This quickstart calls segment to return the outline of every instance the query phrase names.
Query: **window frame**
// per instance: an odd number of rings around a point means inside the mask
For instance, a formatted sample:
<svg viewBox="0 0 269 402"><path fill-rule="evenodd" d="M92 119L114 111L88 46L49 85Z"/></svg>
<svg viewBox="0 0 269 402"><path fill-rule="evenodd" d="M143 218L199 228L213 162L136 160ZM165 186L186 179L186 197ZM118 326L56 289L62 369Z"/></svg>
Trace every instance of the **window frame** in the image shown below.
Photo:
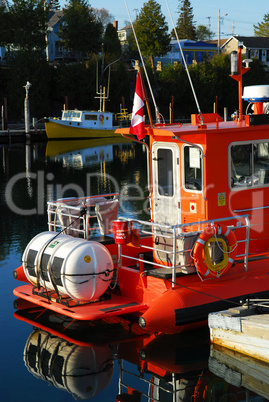
<svg viewBox="0 0 269 402"><path fill-rule="evenodd" d="M182 163L182 186L184 190L184 191L192 193L194 192L197 193L203 193L204 180L204 176L203 157L203 149L201 145L197 144L184 144L182 147L182 153L181 157ZM196 189L191 189L186 187L185 182L186 184L185 165L185 149L190 147L194 148L199 149L200 153L200 160L201 168L200 166L201 172L201 188L200 190Z"/></svg>
<svg viewBox="0 0 269 402"><path fill-rule="evenodd" d="M269 186L269 182L267 183L262 183L254 184L253 176L254 178L255 176L255 162L254 157L253 146L256 144L267 143L269 146L269 139L258 139L260 140L242 141L238 141L230 143L228 149L228 179L229 189L232 191L248 190L252 190L258 188L264 188ZM232 147L237 145L251 145L251 157L250 162L251 174L248 176L252 178L250 185L244 185L232 186L232 158L231 151ZM269 172L269 163L268 165L268 169L267 169Z"/></svg>
<svg viewBox="0 0 269 402"><path fill-rule="evenodd" d="M174 160L174 151L172 148L166 147L161 147L157 149L157 166L156 170L157 178L156 176L157 182L157 187L158 195L162 197L168 197L173 198L176 192L175 183L173 160ZM160 192L161 189L165 189L165 186L162 186L161 187L159 177L160 179L159 170L160 172L159 165L159 151L170 151L171 153L171 163L172 171L171 169L172 175L172 194L169 193L169 191L166 195L163 191L163 193ZM169 185L169 183L167 183L167 188Z"/></svg>

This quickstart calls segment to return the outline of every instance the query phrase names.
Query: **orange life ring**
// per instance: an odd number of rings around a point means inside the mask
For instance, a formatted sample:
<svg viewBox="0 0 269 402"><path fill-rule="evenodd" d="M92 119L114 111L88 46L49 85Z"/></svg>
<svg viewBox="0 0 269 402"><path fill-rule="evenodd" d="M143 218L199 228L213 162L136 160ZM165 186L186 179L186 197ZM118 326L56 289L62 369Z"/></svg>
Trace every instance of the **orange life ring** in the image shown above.
<svg viewBox="0 0 269 402"><path fill-rule="evenodd" d="M99 120L102 122L104 119L104 115L100 114L99 116Z"/></svg>
<svg viewBox="0 0 269 402"><path fill-rule="evenodd" d="M193 253L194 263L197 269L200 274L209 278L214 278L219 277L231 267L233 263L236 256L237 241L234 232L229 228L224 225L216 225L209 226L201 233L194 246ZM208 246L210 242L216 242L221 243L224 255L223 259L220 263L214 264L211 260L209 253ZM217 235L222 235L225 237L226 241L222 238L218 238ZM228 249L227 247L226 240L228 244Z"/></svg>

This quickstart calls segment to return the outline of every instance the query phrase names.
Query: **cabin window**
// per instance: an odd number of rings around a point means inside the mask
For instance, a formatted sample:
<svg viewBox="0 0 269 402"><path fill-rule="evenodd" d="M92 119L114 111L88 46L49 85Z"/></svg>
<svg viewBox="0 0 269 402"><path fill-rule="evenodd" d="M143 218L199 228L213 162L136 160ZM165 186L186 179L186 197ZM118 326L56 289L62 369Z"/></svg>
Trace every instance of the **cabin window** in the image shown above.
<svg viewBox="0 0 269 402"><path fill-rule="evenodd" d="M67 111L66 110L63 114L63 117L66 118L80 118L81 114L81 112L74 111L70 110Z"/></svg>
<svg viewBox="0 0 269 402"><path fill-rule="evenodd" d="M202 150L197 147L189 146L185 146L184 149L184 187L189 190L196 190L201 191L202 187Z"/></svg>
<svg viewBox="0 0 269 402"><path fill-rule="evenodd" d="M269 184L269 142L252 142L254 143L232 145L230 148L231 172L231 187L234 188L261 186Z"/></svg>
<svg viewBox="0 0 269 402"><path fill-rule="evenodd" d="M173 163L172 155L173 157L172 151L171 149L159 148L157 152L158 174L158 190L160 195L164 196L168 196L172 197L174 194L174 187L173 182L174 184L173 175Z"/></svg>
<svg viewBox="0 0 269 402"><path fill-rule="evenodd" d="M91 121L97 121L97 115L95 114L85 114L84 118L86 119L84 120Z"/></svg>

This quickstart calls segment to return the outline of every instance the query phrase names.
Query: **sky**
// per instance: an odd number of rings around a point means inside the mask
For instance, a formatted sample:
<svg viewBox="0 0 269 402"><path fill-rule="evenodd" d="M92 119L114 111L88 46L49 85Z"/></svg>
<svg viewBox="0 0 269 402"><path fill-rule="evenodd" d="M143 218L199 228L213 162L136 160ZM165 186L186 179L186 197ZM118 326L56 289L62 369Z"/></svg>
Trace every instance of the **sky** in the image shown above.
<svg viewBox="0 0 269 402"><path fill-rule="evenodd" d="M250 36L254 35L253 25L262 22L265 14L269 13L269 6L267 1L241 0L227 0L223 1L217 0L190 0L191 7L193 8L195 26L200 25L210 26L210 30L215 33L214 39L218 37L218 16L220 10L220 34L221 38L227 38L232 35ZM125 0L88 0L91 6L99 9L103 8L107 9L114 19L118 21L118 29L125 27L127 21L130 21L125 3ZM136 15L147 1L148 0L126 0L129 11L132 21L134 20ZM178 0L168 0L168 2L175 25L178 18L178 6L182 3ZM164 15L171 31L173 25L171 21L165 0L156 0L161 6L162 13ZM63 5L67 2L63 0L59 2Z"/></svg>

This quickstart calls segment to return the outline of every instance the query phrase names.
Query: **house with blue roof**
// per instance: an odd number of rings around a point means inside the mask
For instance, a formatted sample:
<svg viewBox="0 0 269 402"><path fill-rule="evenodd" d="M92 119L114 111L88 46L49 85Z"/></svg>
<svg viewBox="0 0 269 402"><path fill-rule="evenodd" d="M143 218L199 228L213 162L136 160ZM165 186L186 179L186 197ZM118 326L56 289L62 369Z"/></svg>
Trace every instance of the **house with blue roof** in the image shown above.
<svg viewBox="0 0 269 402"><path fill-rule="evenodd" d="M218 53L218 49L217 44L208 42L199 41L195 41L188 39L180 39L179 41L184 57L186 61L187 65L191 65L195 63L200 63L206 60L211 58ZM160 61L165 64L172 63L170 64L179 63L183 63L180 48L177 40L171 40L170 45L171 49L166 55L162 57L156 58L156 61Z"/></svg>

